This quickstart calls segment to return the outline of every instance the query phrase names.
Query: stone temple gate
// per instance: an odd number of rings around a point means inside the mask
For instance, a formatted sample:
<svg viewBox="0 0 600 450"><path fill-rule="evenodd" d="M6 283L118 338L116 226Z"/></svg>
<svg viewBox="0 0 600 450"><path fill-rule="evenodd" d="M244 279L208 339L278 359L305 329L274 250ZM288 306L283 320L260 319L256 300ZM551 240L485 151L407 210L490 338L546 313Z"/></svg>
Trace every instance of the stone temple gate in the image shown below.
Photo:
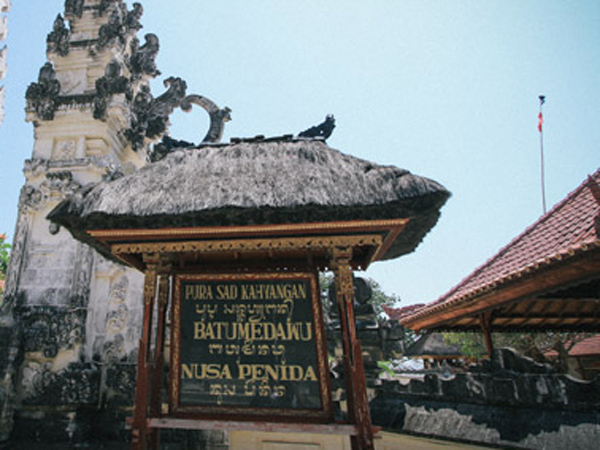
<svg viewBox="0 0 600 450"><path fill-rule="evenodd" d="M199 95L188 95L186 82L174 76L165 80L166 92L154 97L148 81L160 74L154 61L159 47L158 37L149 33L140 41L142 6L135 2L130 10L121 0L66 0L64 13L57 16L47 40L47 61L27 90L27 118L35 127L33 157L25 162L26 183L22 190L12 256L0 318L0 442L80 442L98 439L117 442L131 439L135 449L158 444L157 428L237 429L223 422L271 422L297 407L288 421L351 435L354 448L372 448L371 426L360 379L362 357L354 331L352 270L412 252L435 223L449 194L440 184L404 170L357 159L330 148L325 142L333 127L333 118L301 134L272 138L232 139L230 143L219 143L230 111ZM220 394L188 380L219 372L218 379L243 378L246 369L260 380L261 361L237 359L224 370L225 363L192 367L194 357L206 358L225 343L203 341L208 332L235 315L245 331L249 322L262 336L297 322L299 329L287 333L299 342L302 328L315 335L323 324L314 285L318 271L334 269L345 346L346 391L349 402L347 428L334 421L328 390L327 357L318 339L304 349L282 347L279 341L266 342L261 350L279 358L278 369L267 369L285 382L300 377L311 395L265 412L265 403L245 405L249 410L221 412L227 394L242 387L220 383ZM272 297L271 320L240 318L240 305L251 308L251 296L227 298L228 313L206 293L251 289L282 289L282 283L295 285L297 296L312 305L282 318L289 298ZM194 104L207 110L212 126L198 147L166 136L169 116L175 108L190 109ZM188 289L206 292L188 315L178 315ZM268 386L271 392L292 392L289 385ZM292 364L294 356L300 361L312 353L314 362ZM188 324L194 338L189 342L183 331ZM189 322L189 317L205 314L204 319ZM219 419L219 425L198 422ZM291 362L281 359L284 349Z"/></svg>

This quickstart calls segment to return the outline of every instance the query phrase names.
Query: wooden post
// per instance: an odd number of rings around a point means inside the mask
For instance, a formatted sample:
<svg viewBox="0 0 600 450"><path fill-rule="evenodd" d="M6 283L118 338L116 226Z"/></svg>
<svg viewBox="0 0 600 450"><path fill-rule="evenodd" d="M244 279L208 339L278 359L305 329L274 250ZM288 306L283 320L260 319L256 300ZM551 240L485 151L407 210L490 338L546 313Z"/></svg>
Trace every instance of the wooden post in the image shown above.
<svg viewBox="0 0 600 450"><path fill-rule="evenodd" d="M358 435L351 437L352 450L374 450L373 433L369 408L361 346L357 339L353 307L354 297L353 275L350 265L352 254L352 248L334 248L331 267L333 268L335 276L336 296L340 312L340 321L342 330L346 392L349 420L357 426Z"/></svg>
<svg viewBox="0 0 600 450"><path fill-rule="evenodd" d="M491 335L491 312L487 312L480 315L480 324L484 337L484 339L489 358L492 359L493 347L493 343Z"/></svg>
<svg viewBox="0 0 600 450"><path fill-rule="evenodd" d="M148 429L147 425L149 384L149 366L148 358L150 351L150 341L154 300L156 295L156 283L158 259L145 255L144 259L146 263L145 279L144 286L144 310L142 331L142 335L139 343L135 398L132 425L132 431L131 450L147 450L148 446Z"/></svg>
<svg viewBox="0 0 600 450"><path fill-rule="evenodd" d="M163 384L164 380L164 342L166 314L170 290L170 278L171 266L161 264L157 271L159 276L158 289L158 301L157 320L155 342L155 350L151 366L152 378L152 382L150 388L150 399L149 418L161 418L161 413ZM154 428L150 430L150 450L158 450L160 447L160 429Z"/></svg>

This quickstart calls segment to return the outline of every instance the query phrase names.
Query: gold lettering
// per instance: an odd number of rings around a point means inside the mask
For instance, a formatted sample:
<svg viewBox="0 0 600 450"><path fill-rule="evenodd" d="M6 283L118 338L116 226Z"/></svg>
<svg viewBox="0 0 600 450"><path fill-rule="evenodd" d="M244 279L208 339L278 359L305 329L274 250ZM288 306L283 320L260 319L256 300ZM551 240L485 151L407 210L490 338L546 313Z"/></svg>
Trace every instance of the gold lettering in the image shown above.
<svg viewBox="0 0 600 450"><path fill-rule="evenodd" d="M238 379L242 380L263 381L317 381L317 377L314 369L311 365L306 368L299 365L279 365L257 364L238 364Z"/></svg>
<svg viewBox="0 0 600 450"><path fill-rule="evenodd" d="M231 372L229 365L226 364L222 366L218 364L184 364L181 364L182 374L182 379L232 379Z"/></svg>
<svg viewBox="0 0 600 450"><path fill-rule="evenodd" d="M217 291L217 300L235 300L238 296L238 289L237 285L217 285L216 289Z"/></svg>
<svg viewBox="0 0 600 450"><path fill-rule="evenodd" d="M213 300L213 295L212 286L203 284L187 284L185 287L185 294L184 296L185 300Z"/></svg>

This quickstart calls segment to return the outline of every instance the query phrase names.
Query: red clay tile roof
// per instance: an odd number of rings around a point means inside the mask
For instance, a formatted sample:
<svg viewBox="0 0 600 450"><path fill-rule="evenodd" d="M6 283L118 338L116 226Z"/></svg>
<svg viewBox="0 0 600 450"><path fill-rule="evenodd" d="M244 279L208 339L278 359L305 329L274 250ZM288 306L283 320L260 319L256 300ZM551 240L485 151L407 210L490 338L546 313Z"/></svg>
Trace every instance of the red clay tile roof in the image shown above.
<svg viewBox="0 0 600 450"><path fill-rule="evenodd" d="M383 309L384 311L392 321L396 321L407 315L411 314L424 307L424 304L412 304L414 305L403 306L405 307L396 308L390 307L386 305L383 305Z"/></svg>
<svg viewBox="0 0 600 450"><path fill-rule="evenodd" d="M586 339L581 341L574 345L572 349L568 352L570 356L583 356L600 355L600 334ZM557 352L554 350L549 350L551 351L545 352L545 356L549 357L553 357L557 356Z"/></svg>
<svg viewBox="0 0 600 450"><path fill-rule="evenodd" d="M488 291L508 281L513 280L540 267L552 264L582 251L586 251L592 247L600 247L600 192L600 168L569 195L486 262L447 293L425 307L411 314L405 315L401 321L412 320L420 316L433 314L452 305Z"/></svg>

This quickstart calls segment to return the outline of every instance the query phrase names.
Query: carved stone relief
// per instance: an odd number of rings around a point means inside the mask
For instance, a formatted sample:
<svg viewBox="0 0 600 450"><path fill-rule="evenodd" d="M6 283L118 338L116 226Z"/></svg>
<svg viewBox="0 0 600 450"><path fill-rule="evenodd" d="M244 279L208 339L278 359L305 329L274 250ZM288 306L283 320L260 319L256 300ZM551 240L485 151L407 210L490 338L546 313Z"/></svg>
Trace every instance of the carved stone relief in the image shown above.
<svg viewBox="0 0 600 450"><path fill-rule="evenodd" d="M125 339L123 335L126 331L129 317L129 311L126 303L129 284L129 280L126 275L122 275L112 283L109 294L108 311L106 319L105 334L105 342L103 348L103 358L105 362L113 363L121 360L126 356Z"/></svg>
<svg viewBox="0 0 600 450"><path fill-rule="evenodd" d="M69 350L82 343L84 338L85 332L84 326L87 313L85 309L67 309L48 306L31 306L19 308L18 312L22 326L23 340L23 347L26 352L41 352L44 357L49 358L55 357L61 349Z"/></svg>
<svg viewBox="0 0 600 450"><path fill-rule="evenodd" d="M22 188L19 203L19 207L23 212L32 211L36 211L42 208L48 201L52 200L59 201L67 195L72 194L80 188L81 184L74 180L70 171L58 171L56 172L50 172L46 174L46 179L37 189L31 185L26 185Z"/></svg>
<svg viewBox="0 0 600 450"><path fill-rule="evenodd" d="M71 159L76 157L77 144L74 139L66 139L64 140L57 141L54 147L53 158L56 159Z"/></svg>
<svg viewBox="0 0 600 450"><path fill-rule="evenodd" d="M19 390L23 403L27 405L74 405L95 404L98 398L99 372L95 365L83 363L72 363L66 368L57 372L52 371L52 364L30 360L25 363L22 369L21 385Z"/></svg>

